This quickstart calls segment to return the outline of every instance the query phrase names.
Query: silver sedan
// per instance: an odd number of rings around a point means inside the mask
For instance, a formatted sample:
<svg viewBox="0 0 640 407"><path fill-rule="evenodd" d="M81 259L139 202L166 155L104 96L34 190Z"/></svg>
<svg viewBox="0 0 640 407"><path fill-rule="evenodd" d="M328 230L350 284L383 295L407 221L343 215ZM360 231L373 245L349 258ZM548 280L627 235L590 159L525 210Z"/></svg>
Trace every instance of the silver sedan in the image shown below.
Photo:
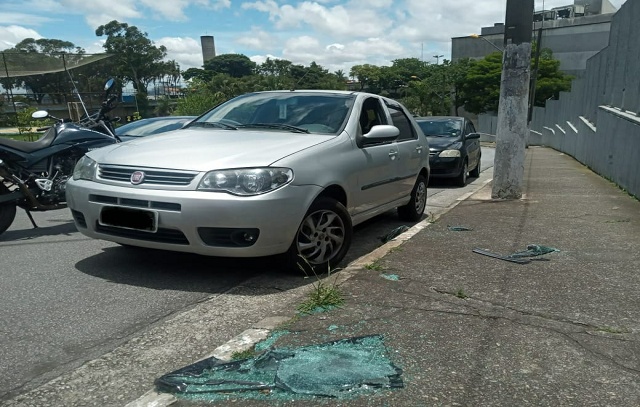
<svg viewBox="0 0 640 407"><path fill-rule="evenodd" d="M353 226L395 207L401 218L411 221L420 219L425 209L429 174L429 146L426 138L406 109L396 101L371 94L341 91L274 91L245 94L217 106L182 129L110 146L90 152L77 163L72 180L67 183L67 201L79 231L90 237L112 241L126 245L227 257L255 257L281 254L287 268L310 267L322 272L334 267L342 260L350 246Z"/></svg>

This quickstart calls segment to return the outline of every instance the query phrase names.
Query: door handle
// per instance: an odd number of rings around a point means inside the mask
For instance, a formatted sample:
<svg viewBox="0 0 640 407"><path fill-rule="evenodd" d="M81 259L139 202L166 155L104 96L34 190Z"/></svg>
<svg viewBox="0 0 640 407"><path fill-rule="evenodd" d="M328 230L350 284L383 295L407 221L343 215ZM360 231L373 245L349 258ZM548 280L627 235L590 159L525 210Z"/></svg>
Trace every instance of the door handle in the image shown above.
<svg viewBox="0 0 640 407"><path fill-rule="evenodd" d="M389 157L393 160L395 159L398 154L399 153L395 150L391 150L389 153Z"/></svg>
<svg viewBox="0 0 640 407"><path fill-rule="evenodd" d="M416 151L419 153L417 154L421 154L423 149L423 146L419 145L416 147Z"/></svg>

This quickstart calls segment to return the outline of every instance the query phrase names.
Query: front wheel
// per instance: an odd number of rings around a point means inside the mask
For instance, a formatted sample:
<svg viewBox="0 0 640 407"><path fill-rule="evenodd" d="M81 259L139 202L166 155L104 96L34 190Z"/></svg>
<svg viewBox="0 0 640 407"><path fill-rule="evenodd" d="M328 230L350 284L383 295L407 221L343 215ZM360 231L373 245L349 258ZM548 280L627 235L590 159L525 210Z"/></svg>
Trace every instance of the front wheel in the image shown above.
<svg viewBox="0 0 640 407"><path fill-rule="evenodd" d="M422 216L426 208L427 192L427 180L423 175L419 175L412 191L410 202L403 206L397 208L399 218L404 221L411 221L411 222L419 220Z"/></svg>
<svg viewBox="0 0 640 407"><path fill-rule="evenodd" d="M471 172L470 170L469 176L474 178L478 178L480 176L481 158L480 156L478 159L478 161L476 166Z"/></svg>
<svg viewBox="0 0 640 407"><path fill-rule="evenodd" d="M306 274L322 274L330 271L337 266L346 254L351 244L352 236L352 223L349 213L341 203L332 198L320 197L312 204L300 225L285 259L287 269L302 271Z"/></svg>
<svg viewBox="0 0 640 407"><path fill-rule="evenodd" d="M466 185L468 172L468 163L466 159L463 163L462 168L460 173L454 180L455 185L460 186L462 187Z"/></svg>
<svg viewBox="0 0 640 407"><path fill-rule="evenodd" d="M15 202L8 202L0 204L0 234L6 231L10 226L15 218L16 212L16 206ZM10 194L10 191L4 184L0 182L0 195Z"/></svg>

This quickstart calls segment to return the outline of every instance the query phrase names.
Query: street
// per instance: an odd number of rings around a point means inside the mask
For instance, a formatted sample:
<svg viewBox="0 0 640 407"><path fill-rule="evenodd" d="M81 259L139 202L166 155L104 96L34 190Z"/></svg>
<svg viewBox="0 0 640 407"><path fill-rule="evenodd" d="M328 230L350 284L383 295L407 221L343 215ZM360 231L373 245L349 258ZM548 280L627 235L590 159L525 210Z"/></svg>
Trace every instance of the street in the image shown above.
<svg viewBox="0 0 640 407"><path fill-rule="evenodd" d="M68 209L33 214L39 228L34 229L23 211L19 211L14 224L0 238L3 283L0 287L0 330L3 340L3 357L0 361L0 400L5 401L34 389L113 350L146 332L163 327L165 321L188 310L196 310L200 304L215 299L215 320L206 320L210 334L193 334L189 340L190 352L183 355L186 360L198 354L202 355L244 329L247 323L263 318L281 307L282 300L272 301L272 294L296 296L296 288L312 283L308 279L278 271L272 259L224 259L123 247L110 242L91 240L77 232ZM428 189L427 214L442 210L478 189L491 179L494 149L484 147L481 177L470 179L467 187L457 188L446 182L432 182ZM381 245L380 237L405 224L392 211L356 227L352 247L344 261L345 265Z"/></svg>

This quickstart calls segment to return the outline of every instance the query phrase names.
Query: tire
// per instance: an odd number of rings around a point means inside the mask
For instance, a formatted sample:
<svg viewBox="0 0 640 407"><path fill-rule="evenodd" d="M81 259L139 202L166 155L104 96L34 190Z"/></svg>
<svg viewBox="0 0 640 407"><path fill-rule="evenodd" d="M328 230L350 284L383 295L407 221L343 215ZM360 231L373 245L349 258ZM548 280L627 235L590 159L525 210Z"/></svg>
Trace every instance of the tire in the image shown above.
<svg viewBox="0 0 640 407"><path fill-rule="evenodd" d="M9 202L0 204L0 234L5 232L11 225L16 215L16 206L15 202ZM10 193L9 189L2 183L0 181L0 195L4 195Z"/></svg>
<svg viewBox="0 0 640 407"><path fill-rule="evenodd" d="M424 176L419 175L411 193L411 200L405 205L397 208L399 218L404 221L418 221L422 216L426 208L427 192L427 186L428 182Z"/></svg>
<svg viewBox="0 0 640 407"><path fill-rule="evenodd" d="M302 271L309 276L316 274L320 275L333 270L344 257L350 248L353 232L351 218L345 207L339 202L332 198L320 197L311 205L297 231L289 250L285 255L285 265L288 270L294 272Z"/></svg>
<svg viewBox="0 0 640 407"><path fill-rule="evenodd" d="M468 167L468 162L466 158L465 160L460 173L454 180L454 184L461 187L465 186L467 181Z"/></svg>
<svg viewBox="0 0 640 407"><path fill-rule="evenodd" d="M469 172L469 176L474 178L478 178L480 175L481 157L479 157L478 160L476 167L471 171Z"/></svg>

